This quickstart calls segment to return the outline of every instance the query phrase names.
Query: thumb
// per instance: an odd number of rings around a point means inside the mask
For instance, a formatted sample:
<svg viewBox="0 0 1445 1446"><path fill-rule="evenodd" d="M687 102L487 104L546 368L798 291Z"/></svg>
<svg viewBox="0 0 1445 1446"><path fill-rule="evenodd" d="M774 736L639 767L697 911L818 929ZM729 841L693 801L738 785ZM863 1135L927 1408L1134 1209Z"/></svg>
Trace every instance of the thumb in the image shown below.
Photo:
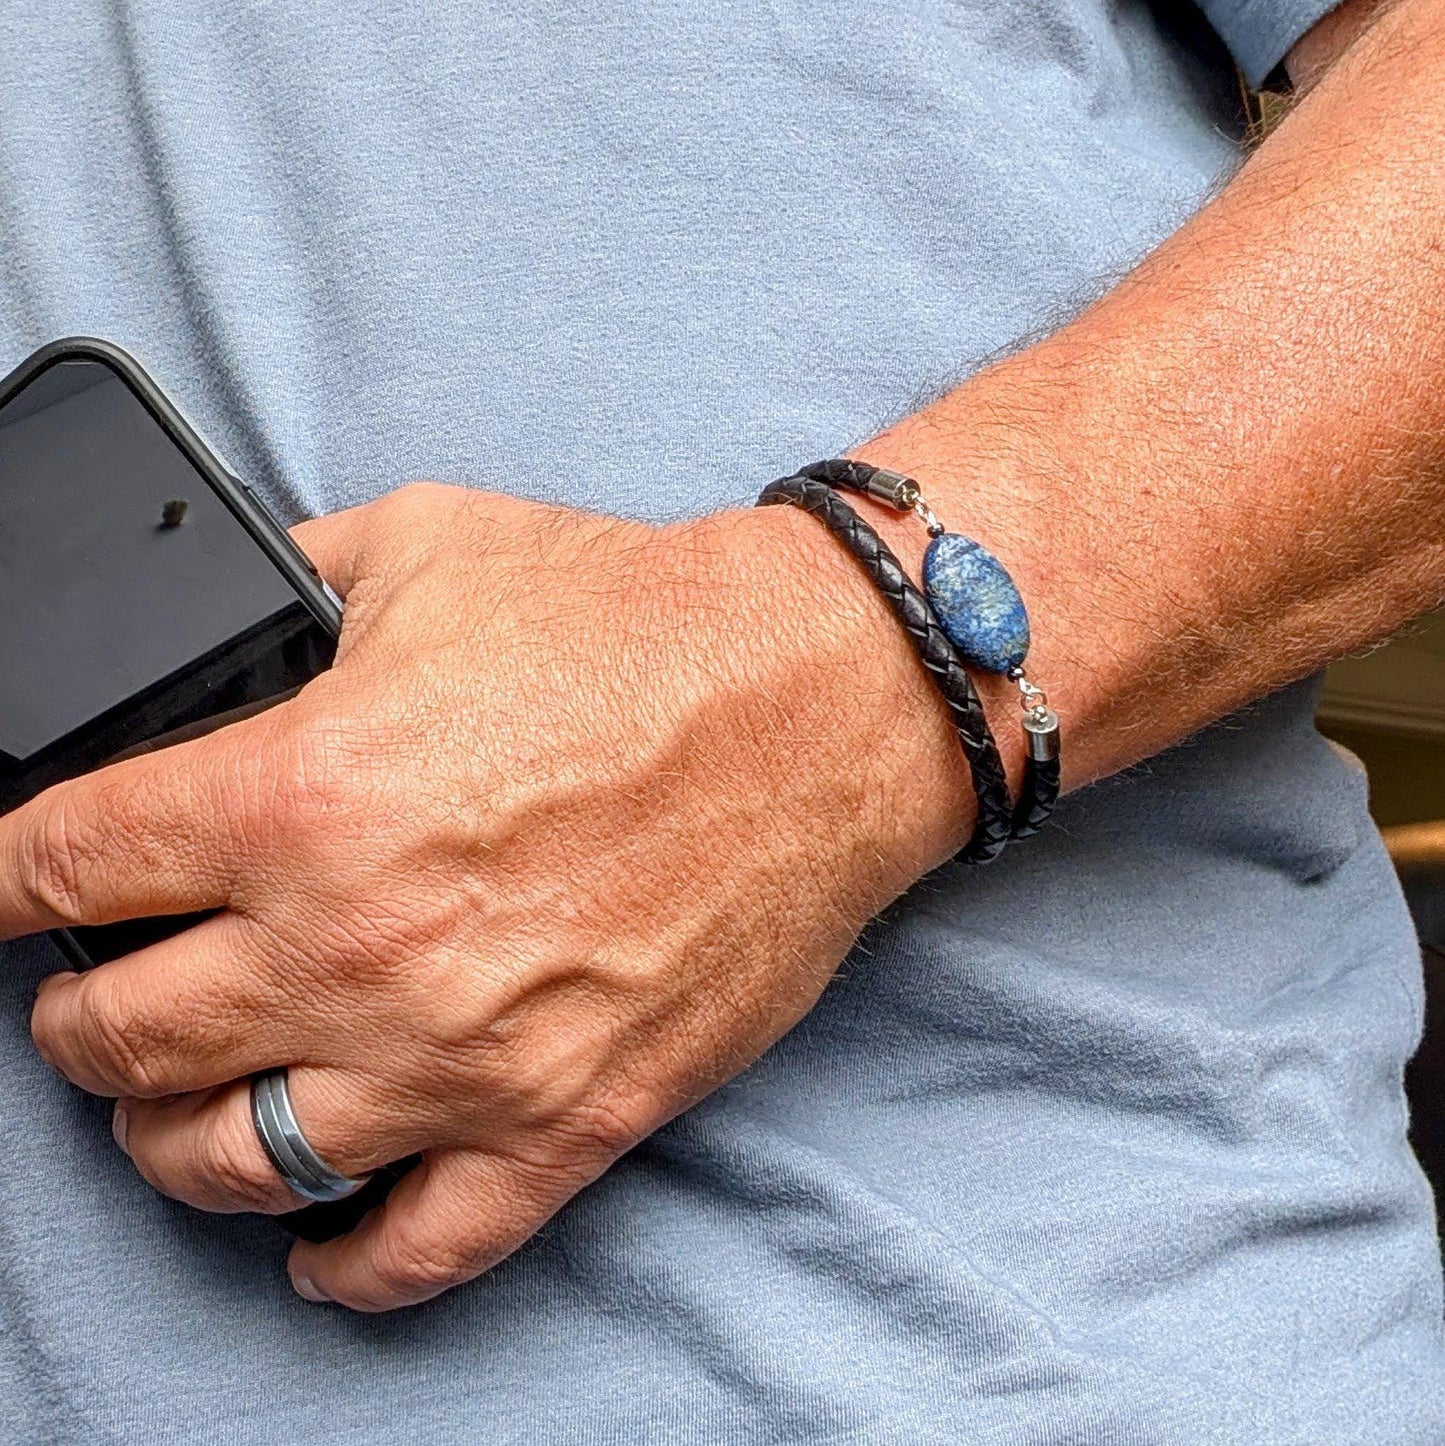
<svg viewBox="0 0 1445 1446"><path fill-rule="evenodd" d="M362 505L300 523L290 529L290 536L313 563L323 578L344 601L365 568L365 556L371 519L368 505Z"/></svg>

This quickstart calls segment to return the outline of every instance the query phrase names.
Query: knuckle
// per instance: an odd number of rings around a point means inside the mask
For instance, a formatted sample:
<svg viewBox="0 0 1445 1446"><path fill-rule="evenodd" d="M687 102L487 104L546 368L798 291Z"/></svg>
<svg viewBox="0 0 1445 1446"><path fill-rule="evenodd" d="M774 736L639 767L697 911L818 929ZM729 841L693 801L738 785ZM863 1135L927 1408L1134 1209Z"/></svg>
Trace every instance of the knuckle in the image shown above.
<svg viewBox="0 0 1445 1446"><path fill-rule="evenodd" d="M347 747L338 727L315 723L298 728L290 740L283 766L276 770L271 786L270 807L273 822L285 835L312 839L324 835L352 812L358 802L353 751Z"/></svg>
<svg viewBox="0 0 1445 1446"><path fill-rule="evenodd" d="M288 1191L252 1135L230 1123L217 1128L209 1137L202 1151L201 1174L209 1184L220 1189L226 1196L246 1209L265 1212L275 1207L278 1202L291 1203Z"/></svg>
<svg viewBox="0 0 1445 1446"><path fill-rule="evenodd" d="M142 1015L126 1006L112 991L102 995L100 990L93 988L81 997L77 1021L79 1041L83 1049L105 1080L128 1095L151 1097L172 1092L173 1084L156 1065L155 1040Z"/></svg>
<svg viewBox="0 0 1445 1446"><path fill-rule="evenodd" d="M388 1296L407 1296L438 1293L464 1282L478 1273L477 1252L439 1240L423 1240L393 1233L387 1237L374 1262L376 1280L381 1292Z"/></svg>
<svg viewBox="0 0 1445 1446"><path fill-rule="evenodd" d="M611 1158L621 1155L638 1143L645 1131L633 1117L633 1112L606 1099L591 1099L579 1105L574 1112L566 1131L571 1141L586 1154L596 1154Z"/></svg>
<svg viewBox="0 0 1445 1446"><path fill-rule="evenodd" d="M400 521L419 521L436 516L443 508L453 505L452 500L458 490L441 483L423 480L408 483L394 490L381 500L381 505Z"/></svg>
<svg viewBox="0 0 1445 1446"><path fill-rule="evenodd" d="M81 834L67 805L58 800L45 805L37 821L23 837L17 864L21 886L26 896L40 909L66 927L84 923L85 882L91 860L80 842Z"/></svg>

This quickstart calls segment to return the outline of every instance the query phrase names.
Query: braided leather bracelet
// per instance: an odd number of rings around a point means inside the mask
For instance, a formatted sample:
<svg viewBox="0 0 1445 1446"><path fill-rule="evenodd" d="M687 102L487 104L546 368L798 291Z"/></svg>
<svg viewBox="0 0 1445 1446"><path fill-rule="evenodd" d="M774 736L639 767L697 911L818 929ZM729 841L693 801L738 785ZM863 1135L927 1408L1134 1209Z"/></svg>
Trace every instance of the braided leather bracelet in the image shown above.
<svg viewBox="0 0 1445 1446"><path fill-rule="evenodd" d="M1042 691L1027 681L1022 664L1028 647L1027 615L1016 588L1001 564L976 542L944 530L911 478L845 459L815 463L764 488L757 505L792 504L817 516L863 566L895 612L946 702L970 769L978 807L974 833L957 858L975 864L993 860L1009 841L1036 833L1052 812L1060 787L1059 722ZM965 660L1007 676L1019 686L1027 751L1023 787L1017 808L1010 809L1005 772L982 705L965 667ZM839 487L862 492L920 516L932 539L925 562L925 594L911 584L899 561L874 530L838 494Z"/></svg>

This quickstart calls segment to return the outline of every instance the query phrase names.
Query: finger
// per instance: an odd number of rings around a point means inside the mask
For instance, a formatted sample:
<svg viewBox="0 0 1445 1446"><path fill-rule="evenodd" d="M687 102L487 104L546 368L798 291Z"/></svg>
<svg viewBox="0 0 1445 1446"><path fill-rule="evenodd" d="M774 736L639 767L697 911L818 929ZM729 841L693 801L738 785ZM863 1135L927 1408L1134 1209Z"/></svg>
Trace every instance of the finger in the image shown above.
<svg viewBox="0 0 1445 1446"><path fill-rule="evenodd" d="M257 799L257 754L275 724L265 716L238 722L220 732L127 760L54 787L0 819L0 939L45 930L214 908L226 902L243 852L248 807Z"/></svg>
<svg viewBox="0 0 1445 1446"><path fill-rule="evenodd" d="M273 1214L290 1212L307 1203L284 1183L261 1144L253 1122L249 1078L205 1092L159 1100L124 1099L117 1102L114 1128L117 1140L149 1183L166 1195L204 1210L222 1213L249 1211ZM322 1159L339 1173L358 1178L386 1163L410 1155L425 1142L426 1124L395 1104L383 1107L372 1087L352 1072L293 1066L287 1079L293 1106L307 1138Z"/></svg>
<svg viewBox="0 0 1445 1446"><path fill-rule="evenodd" d="M401 1179L383 1205L366 1216L350 1234L325 1243L296 1242L287 1265L295 1287L307 1300L336 1302L356 1310L376 1312L419 1303L484 1272L526 1242L597 1170L585 1173L542 1170L507 1157L468 1149L429 1152L420 1166Z"/></svg>
<svg viewBox="0 0 1445 1446"><path fill-rule="evenodd" d="M315 1034L320 1015L300 999L305 990L300 960L283 968L267 955L265 941L254 922L225 912L126 957L85 973L60 972L41 982L32 1012L32 1038L45 1060L79 1087L99 1095L153 1097L204 1089L301 1056Z"/></svg>
<svg viewBox="0 0 1445 1446"><path fill-rule="evenodd" d="M351 590L365 560L367 539L374 522L369 503L299 523L290 529L291 537L314 564L326 582L344 599Z"/></svg>

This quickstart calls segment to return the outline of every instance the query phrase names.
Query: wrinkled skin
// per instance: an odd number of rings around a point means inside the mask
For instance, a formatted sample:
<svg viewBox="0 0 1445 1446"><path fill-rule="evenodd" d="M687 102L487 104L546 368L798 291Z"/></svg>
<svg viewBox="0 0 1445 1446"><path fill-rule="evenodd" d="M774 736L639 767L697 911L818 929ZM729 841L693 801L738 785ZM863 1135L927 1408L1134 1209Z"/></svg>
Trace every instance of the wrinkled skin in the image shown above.
<svg viewBox="0 0 1445 1446"><path fill-rule="evenodd" d="M32 1032L45 1058L81 1088L117 1098L116 1138L156 1188L206 1210L286 1212L300 1204L266 1161L250 1123L246 1078L261 1068L288 1066L297 1114L322 1157L350 1175L421 1150L425 1160L348 1238L294 1247L289 1269L301 1294L370 1311L418 1301L477 1274L514 1249L623 1151L754 1058L813 1003L865 919L957 841L967 789L936 702L880 604L815 522L787 508L732 513L668 528L615 521L462 489L423 485L298 529L298 538L348 602L337 665L289 703L211 735L53 789L0 823L0 934L213 907L222 911L190 931L89 973L53 975L37 994Z"/></svg>

